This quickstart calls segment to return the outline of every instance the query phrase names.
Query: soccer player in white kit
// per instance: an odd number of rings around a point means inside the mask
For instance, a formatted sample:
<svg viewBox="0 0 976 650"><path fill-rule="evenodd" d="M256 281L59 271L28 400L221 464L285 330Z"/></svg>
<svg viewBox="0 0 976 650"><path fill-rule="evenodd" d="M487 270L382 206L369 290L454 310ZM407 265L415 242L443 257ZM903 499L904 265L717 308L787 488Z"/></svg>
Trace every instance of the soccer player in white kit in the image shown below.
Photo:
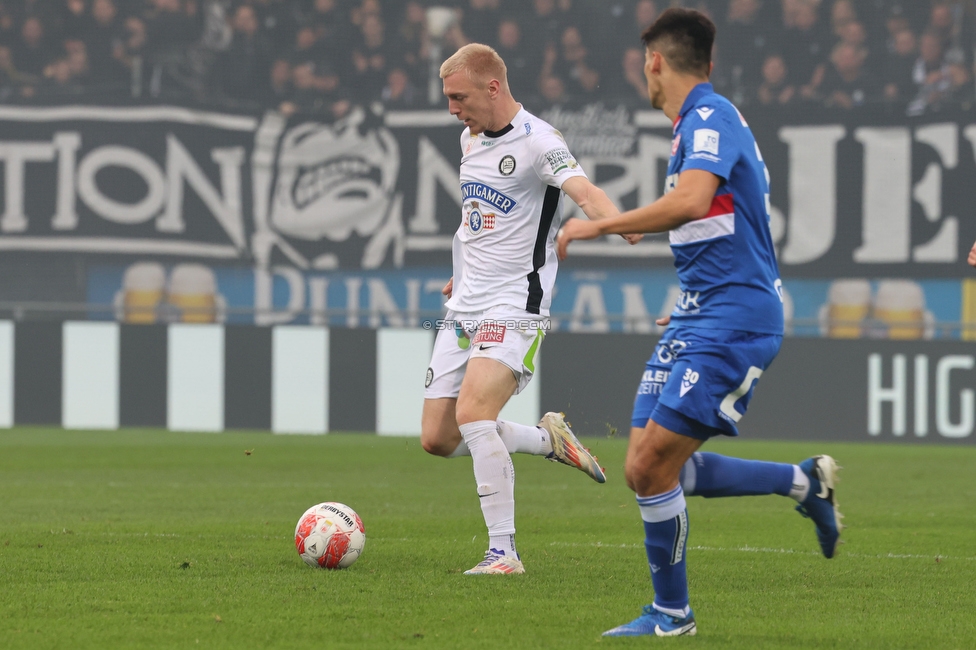
<svg viewBox="0 0 976 650"><path fill-rule="evenodd" d="M505 64L495 50L483 44L468 44L442 64L440 74L450 110L466 127L461 137L462 222L453 240L453 278L444 289L449 327L439 329L427 375L422 422L422 444L426 452L448 458L471 455L480 503L489 532L489 548L481 562L465 574L508 574L525 572L515 546L514 470L510 453L530 453L579 468L601 484L606 480L601 467L571 432L560 413L547 413L537 427L497 419L510 397L523 389L531 379L546 330L557 264L554 240L560 225L564 192L593 220L618 215L618 210L604 192L591 183L569 151L565 140L552 126L527 112L510 94ZM640 236L626 236L634 244Z"/></svg>

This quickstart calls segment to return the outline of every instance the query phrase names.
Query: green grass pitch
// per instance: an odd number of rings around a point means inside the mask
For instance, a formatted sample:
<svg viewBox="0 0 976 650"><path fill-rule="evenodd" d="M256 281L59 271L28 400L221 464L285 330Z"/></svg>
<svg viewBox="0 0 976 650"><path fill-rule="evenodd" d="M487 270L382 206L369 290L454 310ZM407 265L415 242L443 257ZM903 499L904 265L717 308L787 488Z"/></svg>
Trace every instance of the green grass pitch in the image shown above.
<svg viewBox="0 0 976 650"><path fill-rule="evenodd" d="M976 448L716 441L705 448L738 456L795 462L815 453L831 453L844 467L838 494L849 528L835 560L820 557L812 523L798 515L787 498L689 499L691 527L688 549L691 597L699 624L698 637L679 639L601 639L600 632L633 618L652 597L638 509L622 478L624 439L589 439L609 471L609 483L599 486L577 471L528 456L516 456L518 543L528 573L523 576L461 576L480 559L487 543L468 459L447 460L425 456L417 440L369 435L275 436L265 433L185 434L138 430L106 434L22 428L0 434L0 648L627 648L661 643L691 648L974 648L976 638ZM305 567L293 548L293 528L305 508L324 500L344 501L362 514L368 535L364 554L351 569L332 572Z"/></svg>

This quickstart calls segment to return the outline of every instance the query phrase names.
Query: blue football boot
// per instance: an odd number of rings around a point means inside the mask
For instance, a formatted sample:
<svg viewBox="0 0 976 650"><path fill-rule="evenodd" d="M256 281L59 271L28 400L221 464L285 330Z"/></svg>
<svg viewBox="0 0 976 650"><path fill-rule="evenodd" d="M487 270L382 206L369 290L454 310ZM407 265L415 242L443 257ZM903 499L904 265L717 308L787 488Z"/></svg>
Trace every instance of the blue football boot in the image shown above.
<svg viewBox="0 0 976 650"><path fill-rule="evenodd" d="M832 457L825 455L818 455L805 460L798 466L810 478L810 486L807 498L795 508L802 515L813 520L816 526L817 536L824 556L829 559L833 557L839 540L840 532L843 527L840 520L843 518L835 498L835 485L838 480L837 473L840 468Z"/></svg>
<svg viewBox="0 0 976 650"><path fill-rule="evenodd" d="M642 615L629 623L614 628L605 632L602 636L616 637L625 636L667 636L696 635L696 623L693 612L689 611L688 616L681 618L672 616L656 609L651 605L645 605L642 611Z"/></svg>

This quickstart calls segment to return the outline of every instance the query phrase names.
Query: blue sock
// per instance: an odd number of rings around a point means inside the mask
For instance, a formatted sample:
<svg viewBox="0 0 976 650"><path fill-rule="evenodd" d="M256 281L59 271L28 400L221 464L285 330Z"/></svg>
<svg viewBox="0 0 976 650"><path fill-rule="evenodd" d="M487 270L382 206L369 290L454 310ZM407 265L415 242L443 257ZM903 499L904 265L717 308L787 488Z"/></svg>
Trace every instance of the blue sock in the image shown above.
<svg viewBox="0 0 976 650"><path fill-rule="evenodd" d="M707 498L720 497L777 494L788 497L793 486L794 466L789 464L740 459L707 452L695 452L682 469L681 484L686 494L690 496L702 496Z"/></svg>
<svg viewBox="0 0 976 650"><path fill-rule="evenodd" d="M688 607L689 601L685 557L688 528L688 520L683 490L680 486L664 494L647 497L637 496L645 531L645 546L655 593L654 605L659 608L678 610Z"/></svg>

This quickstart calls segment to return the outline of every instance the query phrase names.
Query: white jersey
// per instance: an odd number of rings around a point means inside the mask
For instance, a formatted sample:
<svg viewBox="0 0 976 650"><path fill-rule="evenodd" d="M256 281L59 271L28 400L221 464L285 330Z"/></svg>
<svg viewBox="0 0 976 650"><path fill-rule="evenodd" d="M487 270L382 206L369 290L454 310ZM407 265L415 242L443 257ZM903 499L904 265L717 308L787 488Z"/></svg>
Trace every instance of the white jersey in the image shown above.
<svg viewBox="0 0 976 650"><path fill-rule="evenodd" d="M473 135L466 128L461 137L462 156L460 170L462 201L462 222L455 235L453 245L453 292L446 308L463 313L480 312L499 305L509 305L533 314L548 316L557 267L554 241L562 220L562 185L568 178L586 175L571 154L561 134L549 124L530 114L523 107L503 130Z"/></svg>

